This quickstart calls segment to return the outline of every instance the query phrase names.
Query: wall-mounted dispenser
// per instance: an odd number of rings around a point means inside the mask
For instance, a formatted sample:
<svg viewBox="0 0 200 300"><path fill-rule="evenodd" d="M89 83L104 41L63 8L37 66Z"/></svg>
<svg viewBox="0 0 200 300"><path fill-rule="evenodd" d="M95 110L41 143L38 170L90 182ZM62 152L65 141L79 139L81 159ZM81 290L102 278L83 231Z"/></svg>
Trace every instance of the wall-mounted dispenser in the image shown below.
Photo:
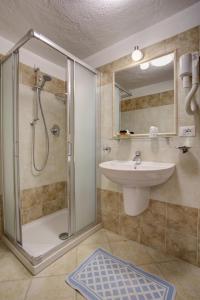
<svg viewBox="0 0 200 300"><path fill-rule="evenodd" d="M191 115L195 113L197 111L198 107L196 102L195 101L194 96L197 91L199 84L199 52L192 52L194 53L189 53L185 54L180 57L180 77L182 78L183 82L183 88L186 89L190 89L186 97L186 105L185 103L186 112Z"/></svg>

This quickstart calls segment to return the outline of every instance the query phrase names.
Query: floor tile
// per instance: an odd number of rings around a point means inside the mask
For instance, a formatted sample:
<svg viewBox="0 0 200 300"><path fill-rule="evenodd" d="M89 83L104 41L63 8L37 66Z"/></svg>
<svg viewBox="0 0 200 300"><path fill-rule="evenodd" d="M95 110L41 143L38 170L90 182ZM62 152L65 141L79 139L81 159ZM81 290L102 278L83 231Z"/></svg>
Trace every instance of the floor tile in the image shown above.
<svg viewBox="0 0 200 300"><path fill-rule="evenodd" d="M106 230L104 229L100 229L100 230L93 234L81 243L81 245L94 244L96 244L100 242L103 243L107 243L108 241L108 236L107 238Z"/></svg>
<svg viewBox="0 0 200 300"><path fill-rule="evenodd" d="M178 261L174 261L157 264L160 270L165 278L176 286L178 296L181 298L190 300L195 299L200 299L200 269L188 263L187 263L180 260Z"/></svg>
<svg viewBox="0 0 200 300"><path fill-rule="evenodd" d="M113 255L115 255L121 258L129 261L133 263L133 264L140 265L149 264L153 263L153 259L147 252L145 248L145 246L141 245L136 242L132 241L124 241L120 242L110 243Z"/></svg>
<svg viewBox="0 0 200 300"><path fill-rule="evenodd" d="M82 296L79 292L76 292L76 300L85 300L86 298Z"/></svg>
<svg viewBox="0 0 200 300"><path fill-rule="evenodd" d="M63 256L36 276L32 276L11 252L0 241L0 299L3 300L77 300L84 300L84 297L65 283L66 274L71 272L87 257L95 250L100 247L121 258L129 261L137 265L145 271L161 277L175 285L177 291L176 300L200 300L200 268L194 266L179 259L172 256L166 255L160 251L127 239L106 229L102 229Z"/></svg>
<svg viewBox="0 0 200 300"><path fill-rule="evenodd" d="M174 257L166 254L158 250L154 249L150 247L146 247L146 250L151 257L153 258L154 262L164 262L177 260L178 259Z"/></svg>
<svg viewBox="0 0 200 300"><path fill-rule="evenodd" d="M123 236L112 232L108 230L105 230L107 237L109 242L114 242L125 241L128 239L124 237Z"/></svg>
<svg viewBox="0 0 200 300"><path fill-rule="evenodd" d="M3 300L24 300L25 298L25 296L30 284L30 280L18 280L14 281L0 282L0 299Z"/></svg>
<svg viewBox="0 0 200 300"><path fill-rule="evenodd" d="M98 248L102 248L109 252L111 252L111 249L109 245L105 243L106 244L101 243L97 243L99 244L82 245L78 246L77 249L77 263L79 264L91 254Z"/></svg>
<svg viewBox="0 0 200 300"><path fill-rule="evenodd" d="M71 272L76 268L77 262L77 252L76 248L71 250L53 263L48 267L38 274L35 276L38 277L52 276L66 274Z"/></svg>
<svg viewBox="0 0 200 300"><path fill-rule="evenodd" d="M5 253L6 252L10 252L6 245L3 243L4 242L0 240L0 253L3 253L1 252Z"/></svg>
<svg viewBox="0 0 200 300"><path fill-rule="evenodd" d="M158 266L155 264L147 264L149 265L144 265L140 267L140 268L146 272L148 272L155 275L160 277L164 279L164 277Z"/></svg>
<svg viewBox="0 0 200 300"><path fill-rule="evenodd" d="M1 252L0 257L0 282L3 281L12 280L27 279L31 278L31 274L29 272L20 262L11 252L7 252L3 254Z"/></svg>
<svg viewBox="0 0 200 300"><path fill-rule="evenodd" d="M31 285L28 291L27 295L26 300L75 300L76 298L76 292L69 285L65 283L65 276L61 275L63 276L48 277L40 278L34 278L31 283Z"/></svg>

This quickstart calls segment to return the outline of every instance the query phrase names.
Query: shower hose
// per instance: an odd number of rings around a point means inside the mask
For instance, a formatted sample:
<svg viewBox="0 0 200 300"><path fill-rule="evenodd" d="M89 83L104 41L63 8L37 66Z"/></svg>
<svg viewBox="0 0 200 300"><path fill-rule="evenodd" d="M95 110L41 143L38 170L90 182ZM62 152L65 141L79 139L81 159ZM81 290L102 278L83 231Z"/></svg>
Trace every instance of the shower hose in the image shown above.
<svg viewBox="0 0 200 300"><path fill-rule="evenodd" d="M39 104L39 106L41 114L45 132L46 150L45 157L41 167L38 167L36 162L35 155L35 143L36 145L35 139L36 135L35 128L38 120L38 116L37 114L37 116L31 124L32 126L32 157L33 167L35 170L35 171L39 172L43 171L47 164L48 159L49 155L49 138L48 131L44 114L43 109L41 102L41 90L39 89L37 89L36 98L37 103L36 104L36 109L38 115L38 104Z"/></svg>

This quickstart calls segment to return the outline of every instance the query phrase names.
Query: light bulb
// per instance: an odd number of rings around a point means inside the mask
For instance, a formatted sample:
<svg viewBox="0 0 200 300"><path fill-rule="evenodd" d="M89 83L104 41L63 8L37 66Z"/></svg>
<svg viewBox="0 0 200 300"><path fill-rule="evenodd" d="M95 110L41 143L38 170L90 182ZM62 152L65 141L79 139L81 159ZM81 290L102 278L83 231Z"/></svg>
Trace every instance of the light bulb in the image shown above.
<svg viewBox="0 0 200 300"><path fill-rule="evenodd" d="M132 58L134 61L138 61L142 59L143 58L143 54L141 50L140 50L138 46L136 46L135 45L134 50L132 53Z"/></svg>
<svg viewBox="0 0 200 300"><path fill-rule="evenodd" d="M140 68L141 70L145 70L149 68L150 65L149 62L144 63L140 64Z"/></svg>
<svg viewBox="0 0 200 300"><path fill-rule="evenodd" d="M158 67L167 65L168 64L172 61L174 56L172 55L174 54L170 54L154 59L151 61L151 65Z"/></svg>

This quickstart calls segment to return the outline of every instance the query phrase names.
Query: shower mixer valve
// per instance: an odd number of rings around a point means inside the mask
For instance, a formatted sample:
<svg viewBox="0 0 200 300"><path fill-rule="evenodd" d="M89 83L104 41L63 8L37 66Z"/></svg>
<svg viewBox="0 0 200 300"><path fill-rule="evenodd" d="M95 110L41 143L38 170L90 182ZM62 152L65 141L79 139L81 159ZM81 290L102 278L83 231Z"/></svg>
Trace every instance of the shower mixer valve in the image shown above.
<svg viewBox="0 0 200 300"><path fill-rule="evenodd" d="M54 124L52 128L50 130L52 134L52 135L57 136L61 135L60 134L60 127L56 124Z"/></svg>

